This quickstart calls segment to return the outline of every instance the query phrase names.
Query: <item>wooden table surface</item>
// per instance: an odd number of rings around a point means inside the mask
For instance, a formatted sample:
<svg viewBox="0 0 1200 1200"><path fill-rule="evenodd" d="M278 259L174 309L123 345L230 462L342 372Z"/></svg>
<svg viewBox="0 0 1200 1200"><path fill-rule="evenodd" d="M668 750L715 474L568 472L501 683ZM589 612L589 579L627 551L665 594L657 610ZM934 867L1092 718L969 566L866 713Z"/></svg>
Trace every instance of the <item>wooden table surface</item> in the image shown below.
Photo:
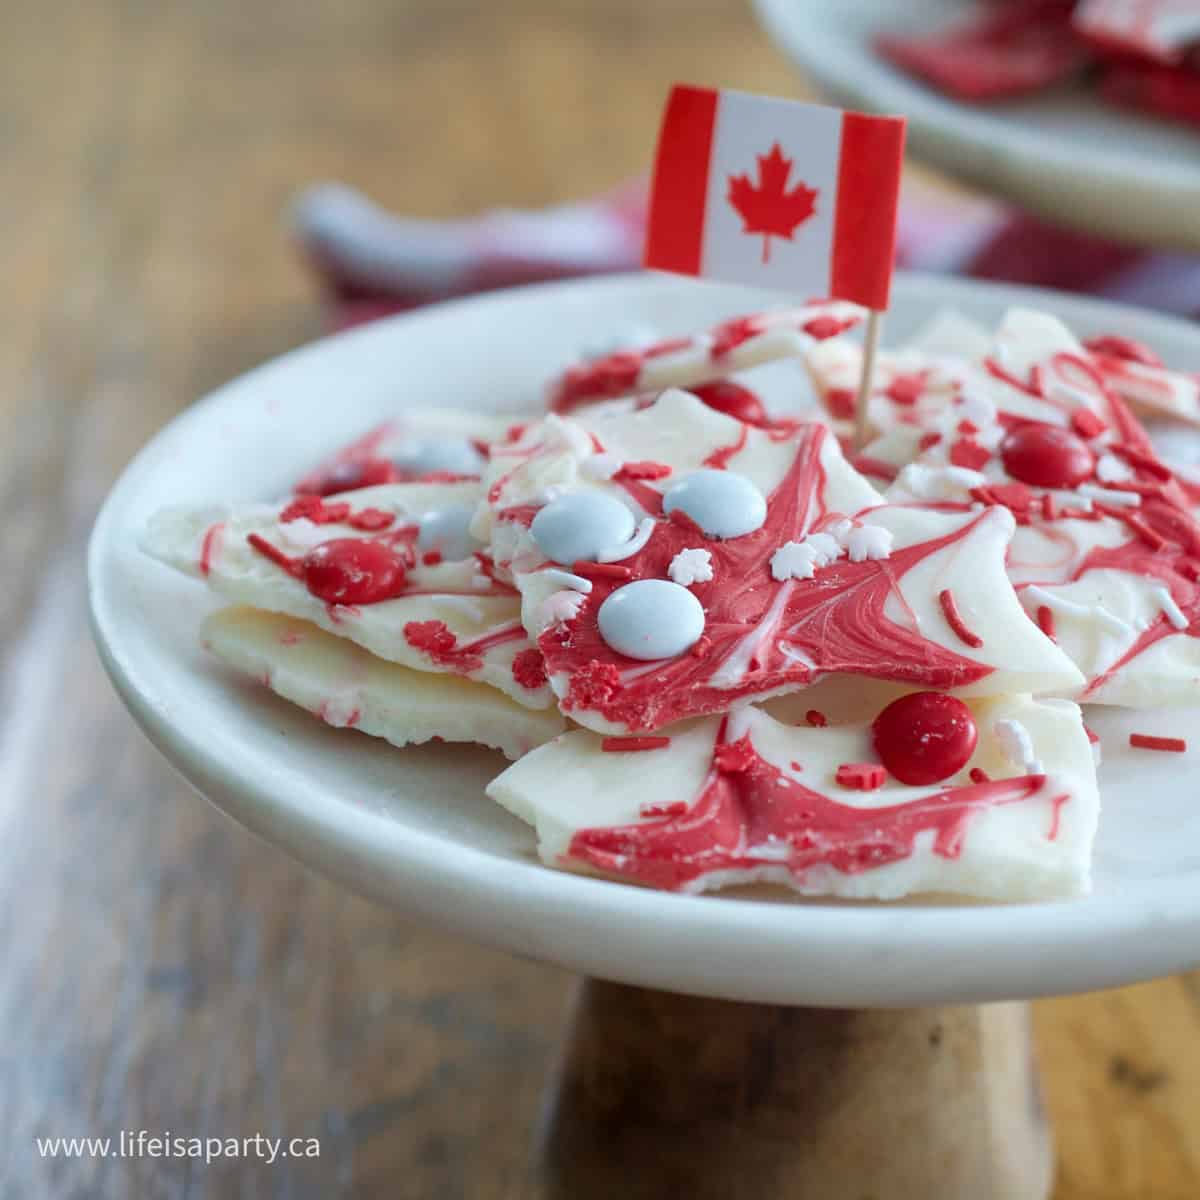
<svg viewBox="0 0 1200 1200"><path fill-rule="evenodd" d="M468 213L486 204L532 205L589 194L644 167L666 82L679 78L786 93L800 86L738 0L513 0L492 6L475 0L201 0L161 4L145 0L2 0L0 13L0 497L0 684L0 1197L522 1197L537 1193L526 1163L540 1095L573 984L568 975L425 931L337 889L232 825L186 789L137 732L104 679L88 640L82 550L98 504L127 459L169 416L214 385L321 331L315 292L283 236L280 215L294 190L315 179L344 178L396 208L430 216ZM1057 1200L1200 1195L1196 1100L1200 1093L1200 981L1183 976L1114 992L1038 1004L1037 1025L1062 1158ZM122 1129L210 1136L320 1137L320 1158L277 1162L38 1157L35 1136L115 1136Z"/></svg>

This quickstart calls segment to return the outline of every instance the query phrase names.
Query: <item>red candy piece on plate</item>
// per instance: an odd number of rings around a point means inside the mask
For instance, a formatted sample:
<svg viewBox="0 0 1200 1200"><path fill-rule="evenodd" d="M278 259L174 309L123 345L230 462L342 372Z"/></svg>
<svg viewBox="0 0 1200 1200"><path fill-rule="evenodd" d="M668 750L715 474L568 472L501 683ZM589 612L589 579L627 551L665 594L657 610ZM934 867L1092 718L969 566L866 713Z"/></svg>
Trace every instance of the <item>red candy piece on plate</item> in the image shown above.
<svg viewBox="0 0 1200 1200"><path fill-rule="evenodd" d="M755 391L728 380L694 386L690 390L710 408L750 424L761 425L768 421L768 415Z"/></svg>
<svg viewBox="0 0 1200 1200"><path fill-rule="evenodd" d="M405 587L406 571L404 561L384 543L365 539L343 538L321 543L306 554L300 565L300 574L309 591L327 604L362 605L375 603L398 596Z"/></svg>
<svg viewBox="0 0 1200 1200"><path fill-rule="evenodd" d="M1015 479L1035 487L1072 489L1091 477L1095 468L1095 455L1077 434L1063 428L1032 421L1017 425L1007 434L999 448L1005 470Z"/></svg>
<svg viewBox="0 0 1200 1200"><path fill-rule="evenodd" d="M925 691L906 695L888 705L877 717L872 727L875 749L889 773L901 782L913 786L926 786L940 782L954 775L964 767L974 752L978 738L978 729L971 711L961 700L943 693Z"/></svg>
<svg viewBox="0 0 1200 1200"><path fill-rule="evenodd" d="M1073 74L1087 61L1088 53L1069 26L1072 5L1068 0L1011 0L1004 4L986 8L981 19L951 29L917 35L895 34L878 37L875 44L881 56L945 93L969 101L981 101L1036 92Z"/></svg>

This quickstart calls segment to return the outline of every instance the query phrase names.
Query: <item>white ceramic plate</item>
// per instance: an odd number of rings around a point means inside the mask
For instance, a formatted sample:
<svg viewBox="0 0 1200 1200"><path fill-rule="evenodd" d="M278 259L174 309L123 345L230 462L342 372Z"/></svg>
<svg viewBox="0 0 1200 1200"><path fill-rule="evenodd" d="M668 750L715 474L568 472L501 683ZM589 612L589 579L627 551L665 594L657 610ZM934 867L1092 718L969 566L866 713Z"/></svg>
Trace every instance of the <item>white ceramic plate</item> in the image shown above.
<svg viewBox="0 0 1200 1200"><path fill-rule="evenodd" d="M1144 244L1200 249L1200 131L1108 105L1086 84L1065 86L1032 98L973 106L949 99L880 59L871 48L874 36L884 31L910 33L944 27L970 13L963 0L754 0L763 24L782 48L837 101L851 107L908 116L910 149L934 165L1062 224Z"/></svg>
<svg viewBox="0 0 1200 1200"><path fill-rule="evenodd" d="M203 793L243 824L353 888L476 939L592 974L661 988L749 1000L830 1005L888 1005L1028 996L1121 983L1200 964L1200 798L1188 776L1200 754L1197 714L1101 714L1091 719L1105 740L1104 805L1094 896L1073 903L996 907L937 904L886 906L808 903L764 891L719 897L676 896L552 871L536 863L531 832L487 801L482 788L504 761L490 752L446 745L398 751L365 736L329 729L259 689L235 683L207 660L196 644L197 626L214 603L200 586L140 556L135 541L146 518L162 504L272 497L331 447L405 406L449 404L516 410L536 403L545 377L580 348L632 324L678 333L778 302L779 297L655 276L628 276L516 290L430 309L320 342L254 371L183 412L135 458L113 491L96 524L90 549L90 594L95 633L107 668L137 720L169 760ZM1012 302L1052 308L1085 334L1113 330L1148 341L1178 365L1200 370L1200 330L1179 321L1052 293L912 276L898 279L887 333L898 339L944 305L992 322ZM1189 733L1195 749L1184 756L1131 751L1121 746L1129 729Z"/></svg>

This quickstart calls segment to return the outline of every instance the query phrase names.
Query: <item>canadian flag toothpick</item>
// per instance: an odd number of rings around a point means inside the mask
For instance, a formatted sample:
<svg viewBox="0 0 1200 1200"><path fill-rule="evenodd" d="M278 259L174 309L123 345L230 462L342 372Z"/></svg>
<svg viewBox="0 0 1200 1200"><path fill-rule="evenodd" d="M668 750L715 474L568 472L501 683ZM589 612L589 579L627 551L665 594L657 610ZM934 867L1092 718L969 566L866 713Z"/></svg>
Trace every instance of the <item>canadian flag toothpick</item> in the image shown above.
<svg viewBox="0 0 1200 1200"><path fill-rule="evenodd" d="M872 310L868 326L862 395L867 393L878 335L878 313L887 307L893 266L905 126L904 118L862 115L823 106L733 91L675 85L665 109L655 162L644 262L650 268L854 301Z"/></svg>

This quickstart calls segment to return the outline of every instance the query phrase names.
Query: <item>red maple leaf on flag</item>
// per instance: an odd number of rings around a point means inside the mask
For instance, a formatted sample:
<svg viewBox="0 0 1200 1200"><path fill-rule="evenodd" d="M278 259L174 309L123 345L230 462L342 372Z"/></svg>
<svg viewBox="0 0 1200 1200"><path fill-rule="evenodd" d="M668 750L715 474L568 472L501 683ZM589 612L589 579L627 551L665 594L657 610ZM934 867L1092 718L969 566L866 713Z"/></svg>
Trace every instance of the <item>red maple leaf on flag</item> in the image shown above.
<svg viewBox="0 0 1200 1200"><path fill-rule="evenodd" d="M757 155L758 183L754 185L747 174L729 175L728 202L743 218L743 232L763 235L762 263L769 263L770 237L775 236L791 240L797 226L814 213L818 190L809 188L800 180L790 192L786 189L794 161L782 154L780 145L776 141L767 155Z"/></svg>

